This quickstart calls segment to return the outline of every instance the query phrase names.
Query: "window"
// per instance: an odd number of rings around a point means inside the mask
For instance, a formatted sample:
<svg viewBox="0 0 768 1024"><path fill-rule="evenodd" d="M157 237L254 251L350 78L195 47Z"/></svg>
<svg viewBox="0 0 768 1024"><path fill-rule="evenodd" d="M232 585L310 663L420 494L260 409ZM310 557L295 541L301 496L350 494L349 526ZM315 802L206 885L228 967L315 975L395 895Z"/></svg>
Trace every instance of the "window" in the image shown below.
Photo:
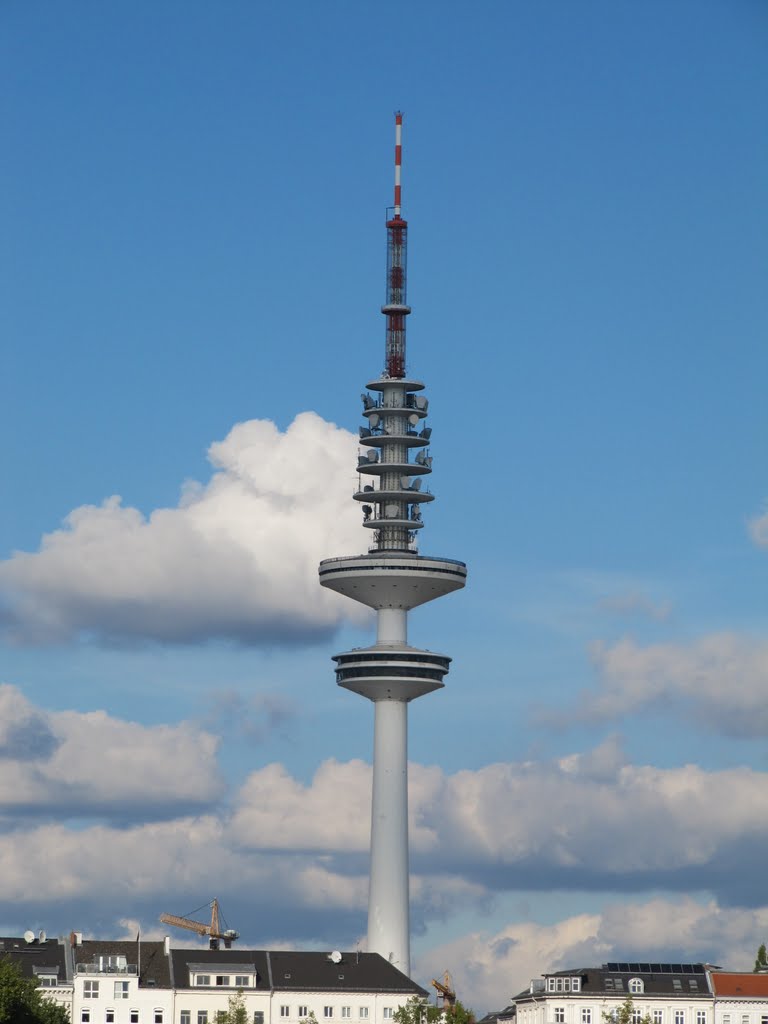
<svg viewBox="0 0 768 1024"><path fill-rule="evenodd" d="M555 979L555 989L558 993L563 991L563 984L564 980L561 976Z"/></svg>
<svg viewBox="0 0 768 1024"><path fill-rule="evenodd" d="M87 980L84 983L83 998L87 999L92 998L98 998L99 994L99 982Z"/></svg>
<svg viewBox="0 0 768 1024"><path fill-rule="evenodd" d="M391 1020L393 1016L393 1007L383 1007L383 1019L387 1020Z"/></svg>
<svg viewBox="0 0 768 1024"><path fill-rule="evenodd" d="M114 984L114 999L127 999L129 994L129 981L116 981Z"/></svg>
<svg viewBox="0 0 768 1024"><path fill-rule="evenodd" d="M198 974L195 979L195 984L198 986L210 986L211 982L210 980L211 976L203 974ZM207 1013L207 1011L198 1011L203 1012Z"/></svg>
<svg viewBox="0 0 768 1024"><path fill-rule="evenodd" d="M579 977L575 977L571 979L571 986L573 992L580 992L580 983L581 979Z"/></svg>
<svg viewBox="0 0 768 1024"><path fill-rule="evenodd" d="M250 986L250 977L243 975L235 975L235 987L242 988Z"/></svg>
<svg viewBox="0 0 768 1024"><path fill-rule="evenodd" d="M325 1005L323 1010L323 1014L324 1018L329 1019L333 1017L333 1007Z"/></svg>
<svg viewBox="0 0 768 1024"><path fill-rule="evenodd" d="M555 985L556 979L552 978L547 978L547 991L551 992L555 992Z"/></svg>
<svg viewBox="0 0 768 1024"><path fill-rule="evenodd" d="M642 1014L639 1009L633 1008L631 1015L631 1024L641 1024L642 1018Z"/></svg>
<svg viewBox="0 0 768 1024"><path fill-rule="evenodd" d="M308 1008L306 1005L298 1006L298 1014L299 1018L304 1018L308 1017Z"/></svg>
<svg viewBox="0 0 768 1024"><path fill-rule="evenodd" d="M742 1014L741 1018L742 1024L750 1024L750 1015L748 1014Z"/></svg>
<svg viewBox="0 0 768 1024"><path fill-rule="evenodd" d="M674 1011L674 1024L685 1024L685 1011L678 1009Z"/></svg>
<svg viewBox="0 0 768 1024"><path fill-rule="evenodd" d="M280 1005L280 1017L285 1018L289 1017L290 1013L290 1007L287 1005Z"/></svg>
<svg viewBox="0 0 768 1024"><path fill-rule="evenodd" d="M106 1011L105 1018L106 1024L114 1024L115 1020L115 1009L107 1009Z"/></svg>
<svg viewBox="0 0 768 1024"><path fill-rule="evenodd" d="M90 1024L91 1018L90 1008L83 1008L81 1012L81 1020L82 1024Z"/></svg>
<svg viewBox="0 0 768 1024"><path fill-rule="evenodd" d="M643 981L638 978L631 978L628 984L629 992L635 994L643 993L644 989Z"/></svg>
<svg viewBox="0 0 768 1024"><path fill-rule="evenodd" d="M264 1024L264 1011L254 1011L253 1024Z"/></svg>
<svg viewBox="0 0 768 1024"><path fill-rule="evenodd" d="M682 991L682 983L680 979L674 977L673 982L673 989L676 991Z"/></svg>
<svg viewBox="0 0 768 1024"><path fill-rule="evenodd" d="M191 1011L187 1010L182 1010L180 1014L180 1020L179 1024L191 1024Z"/></svg>
<svg viewBox="0 0 768 1024"><path fill-rule="evenodd" d="M216 976L216 985L219 986L230 987L230 976Z"/></svg>
<svg viewBox="0 0 768 1024"><path fill-rule="evenodd" d="M696 1010L696 1024L706 1024L707 1015L705 1010Z"/></svg>
<svg viewBox="0 0 768 1024"><path fill-rule="evenodd" d="M581 1024L592 1024L592 1013L591 1008L584 1007L581 1011Z"/></svg>
<svg viewBox="0 0 768 1024"><path fill-rule="evenodd" d="M342 1019L347 1019L351 1018L351 1006L343 1006L341 1009L341 1015Z"/></svg>
<svg viewBox="0 0 768 1024"><path fill-rule="evenodd" d="M197 1024L208 1024L208 1014L207 1010L198 1010L197 1015Z"/></svg>
<svg viewBox="0 0 768 1024"><path fill-rule="evenodd" d="M555 1007L554 1012L554 1018L555 1024L565 1024L565 1007Z"/></svg>
<svg viewBox="0 0 768 1024"><path fill-rule="evenodd" d="M56 987L58 980L56 975L38 975L37 977L40 987Z"/></svg>
<svg viewBox="0 0 768 1024"><path fill-rule="evenodd" d="M163 1010L157 1007L154 1011L154 1024L163 1024Z"/></svg>
<svg viewBox="0 0 768 1024"><path fill-rule="evenodd" d="M654 1009L652 1015L653 1024L663 1024L663 1009Z"/></svg>
<svg viewBox="0 0 768 1024"><path fill-rule="evenodd" d="M366 1006L360 1006L359 1009L359 1020L367 1020L369 1016L369 1008Z"/></svg>
<svg viewBox="0 0 768 1024"><path fill-rule="evenodd" d="M138 1009L131 1009L130 1011L129 1018L130 1024L139 1024L139 1013Z"/></svg>
<svg viewBox="0 0 768 1024"><path fill-rule="evenodd" d="M761 1024L768 1024L768 1015L764 1014L761 1017Z"/></svg>

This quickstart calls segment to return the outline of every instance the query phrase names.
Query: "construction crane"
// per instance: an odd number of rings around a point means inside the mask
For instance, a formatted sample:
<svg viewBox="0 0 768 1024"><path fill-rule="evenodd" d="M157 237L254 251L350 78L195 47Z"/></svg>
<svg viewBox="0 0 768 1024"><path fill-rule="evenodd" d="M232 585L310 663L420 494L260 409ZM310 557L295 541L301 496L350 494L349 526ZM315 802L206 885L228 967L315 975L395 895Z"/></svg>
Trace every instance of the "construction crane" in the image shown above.
<svg viewBox="0 0 768 1024"><path fill-rule="evenodd" d="M436 990L438 998L442 999L442 1004L441 1008L444 1013L452 1013L456 1005L456 995L451 974L446 970L441 981L433 979L431 983Z"/></svg>
<svg viewBox="0 0 768 1024"><path fill-rule="evenodd" d="M230 948L233 941L240 937L235 930L226 928L222 930L220 920L218 899L214 898L210 904L211 910L211 920L209 925L186 917L162 913L158 919L163 923L192 931L202 936L208 935L211 949L219 949L219 940L223 940L225 948Z"/></svg>

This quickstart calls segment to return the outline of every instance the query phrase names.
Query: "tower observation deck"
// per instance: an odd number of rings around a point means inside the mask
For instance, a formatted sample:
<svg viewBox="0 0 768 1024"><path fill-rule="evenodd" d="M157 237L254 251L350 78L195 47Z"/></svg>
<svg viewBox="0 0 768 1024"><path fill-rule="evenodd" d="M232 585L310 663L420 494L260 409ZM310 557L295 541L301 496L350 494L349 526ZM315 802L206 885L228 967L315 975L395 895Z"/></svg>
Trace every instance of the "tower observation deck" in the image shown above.
<svg viewBox="0 0 768 1024"><path fill-rule="evenodd" d="M385 363L381 376L369 382L362 397L364 425L360 427L359 487L353 498L362 504L363 525L373 533L367 555L324 559L319 566L320 584L377 610L377 637L374 645L335 655L337 684L370 699L375 706L368 951L381 953L407 975L410 971L407 769L407 708L409 701L443 687L451 658L408 645L408 611L465 586L466 564L452 559L419 555L416 538L423 527L422 509L435 498L422 484L432 471L431 428L427 426L428 400L422 394L424 384L406 375L406 317L411 313L406 294L407 222L401 217L401 148L402 114L396 114L394 207L387 223L387 261L386 300L381 309L386 318Z"/></svg>

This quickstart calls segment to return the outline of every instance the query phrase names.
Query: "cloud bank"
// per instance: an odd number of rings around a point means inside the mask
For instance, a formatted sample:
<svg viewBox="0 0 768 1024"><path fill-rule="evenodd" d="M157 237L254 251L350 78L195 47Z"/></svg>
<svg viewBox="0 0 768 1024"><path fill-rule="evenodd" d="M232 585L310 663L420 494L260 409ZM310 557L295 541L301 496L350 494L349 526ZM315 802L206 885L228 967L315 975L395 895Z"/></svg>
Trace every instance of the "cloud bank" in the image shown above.
<svg viewBox="0 0 768 1024"><path fill-rule="evenodd" d="M358 512L349 498L354 486L355 436L305 411L282 434L271 421L254 420L236 425L223 441L212 444L208 453L214 472L207 484L187 483L178 507L157 509L147 516L112 496L100 506L84 505L69 513L62 528L44 536L37 553L18 552L0 564L0 619L7 638L18 644L51 644L85 638L105 644L147 642L191 644L217 639L264 646L313 642L332 633L345 617L364 615L356 605L318 587L317 562L328 555L357 553L366 546Z"/></svg>
<svg viewBox="0 0 768 1024"><path fill-rule="evenodd" d="M461 998L480 1011L503 1008L513 996L546 971L597 965L610 960L645 960L653 952L653 959L677 961L684 950L686 960L716 963L737 970L751 970L756 950L768 931L768 906L752 910L722 908L714 901L699 903L691 899L671 900L657 898L644 902L615 902L598 914L579 914L549 925L521 921L494 933L475 932L439 946L417 959L417 969L421 977L437 977L449 963Z"/></svg>
<svg viewBox="0 0 768 1024"><path fill-rule="evenodd" d="M768 736L768 707L764 698L768 687L768 642L734 633L724 632L705 636L687 644L663 643L643 646L628 637L613 645L595 643L590 653L598 676L597 686L580 694L577 704L565 717L546 712L541 718L562 721L581 719L614 720L650 708L667 707L672 700L682 706L700 723L712 731L743 738Z"/></svg>

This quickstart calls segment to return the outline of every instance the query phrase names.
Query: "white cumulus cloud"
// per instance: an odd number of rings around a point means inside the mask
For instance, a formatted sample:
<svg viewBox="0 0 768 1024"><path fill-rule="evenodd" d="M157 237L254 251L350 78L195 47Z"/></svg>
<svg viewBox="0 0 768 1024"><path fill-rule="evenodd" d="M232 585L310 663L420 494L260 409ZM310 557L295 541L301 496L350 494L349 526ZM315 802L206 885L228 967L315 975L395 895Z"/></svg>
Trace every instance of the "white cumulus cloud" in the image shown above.
<svg viewBox="0 0 768 1024"><path fill-rule="evenodd" d="M768 642L732 633L724 632L704 636L689 643L661 643L642 646L629 637L614 644L595 643L591 653L598 676L597 687L580 695L577 714L586 717L613 719L672 700L684 702L700 722L719 732L743 737L768 735L768 707L764 698L768 684Z"/></svg>
<svg viewBox="0 0 768 1024"><path fill-rule="evenodd" d="M16 814L66 818L78 815L103 815L108 817L174 815L190 807L201 807L219 798L224 790L217 763L218 738L187 723L147 726L117 719L100 710L82 713L73 711L47 712L32 705L14 686L0 684L0 813L10 822Z"/></svg>
<svg viewBox="0 0 768 1024"><path fill-rule="evenodd" d="M594 914L580 914L546 925L525 921L514 923L494 933L480 932L463 935L435 948L417 959L417 970L421 977L437 977L449 963L459 996L466 1004L481 1012L501 1008L545 971L601 965L605 961L644 960L711 962L736 970L751 970L756 948L764 940L768 923L768 907L749 909L723 907L713 900L701 904L691 899L669 900L658 898L645 902L616 902Z"/></svg>
<svg viewBox="0 0 768 1024"><path fill-rule="evenodd" d="M366 546L359 515L350 497L353 490L356 442L354 436L308 411L299 415L283 434L271 421L254 420L236 425L224 440L211 445L208 455L214 471L207 485L187 484L178 507L157 509L147 516L112 496L100 506L82 506L69 513L62 528L44 536L38 552L18 552L0 564L1 620L11 641L32 644L60 642L83 637L106 643L141 641L196 643L215 638L265 645L311 641L334 630L344 617L365 615L361 609L318 586L317 565L322 557L357 553Z"/></svg>

